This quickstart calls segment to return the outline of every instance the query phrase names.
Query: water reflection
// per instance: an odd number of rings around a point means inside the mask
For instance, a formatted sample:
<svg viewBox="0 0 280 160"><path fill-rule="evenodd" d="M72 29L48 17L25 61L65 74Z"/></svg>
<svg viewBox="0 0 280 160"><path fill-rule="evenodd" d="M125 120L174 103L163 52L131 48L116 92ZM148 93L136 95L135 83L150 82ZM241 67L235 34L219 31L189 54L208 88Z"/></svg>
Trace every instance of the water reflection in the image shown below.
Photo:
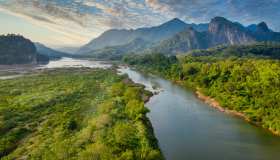
<svg viewBox="0 0 280 160"><path fill-rule="evenodd" d="M60 68L77 67L99 68L110 68L112 65L110 63L101 61L94 61L83 59L82 59L63 58L56 60L54 60L50 61L48 64L40 65L4 65L0 66L0 80L6 79L10 79L19 77L24 75L28 73L32 73L37 70L56 68Z"/></svg>
<svg viewBox="0 0 280 160"><path fill-rule="evenodd" d="M98 68L110 68L111 66L111 64L105 62L99 61L94 61L83 59L85 60L81 59L63 58L62 59L51 61L48 64L39 66L38 68L57 68L74 67L81 67Z"/></svg>
<svg viewBox="0 0 280 160"><path fill-rule="evenodd" d="M149 88L157 83L163 91L152 97L146 105L152 111L147 115L151 121L161 149L167 160L182 160L186 159L193 160L250 160L278 160L280 156L280 137L274 136L270 133L260 128L251 125L240 119L220 112L208 106L196 98L193 93L175 85L170 82L160 78L147 76L126 68L127 69L120 69L122 73L126 73L134 81L142 84Z"/></svg>
<svg viewBox="0 0 280 160"><path fill-rule="evenodd" d="M144 85L146 90L148 90L154 93L159 93L157 92L163 91L163 90L158 83L158 82L151 77L147 75L135 74L134 74L135 72L129 68L127 67L123 67L123 66L118 69L118 70L120 74L127 74L130 78L133 77L133 79L132 79L135 83L139 83Z"/></svg>

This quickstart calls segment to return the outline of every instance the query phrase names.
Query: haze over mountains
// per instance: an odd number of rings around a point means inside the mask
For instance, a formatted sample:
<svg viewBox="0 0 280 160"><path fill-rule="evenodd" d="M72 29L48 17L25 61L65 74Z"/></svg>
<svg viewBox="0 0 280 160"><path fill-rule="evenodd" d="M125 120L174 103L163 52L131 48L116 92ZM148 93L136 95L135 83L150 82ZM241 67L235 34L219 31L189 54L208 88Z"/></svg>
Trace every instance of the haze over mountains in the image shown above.
<svg viewBox="0 0 280 160"><path fill-rule="evenodd" d="M64 57L91 57L101 59L120 60L124 55L131 54L138 54L159 53L167 55L173 55L185 53L191 50L198 49L205 49L220 45L243 45L255 43L255 42L270 41L280 42L280 33L272 31L265 22L250 25L246 27L237 22L232 22L222 17L215 17L207 24L188 24L176 18L169 21L161 25L149 28L141 28L133 30L119 29L121 30L115 29L109 30L80 48L75 54L70 54L52 49L40 43L34 43L24 37L16 35L1 36L2 45L1 47L0 60L2 64L25 63L37 63L37 60L47 61L49 59L54 59ZM12 50L14 46L16 50Z"/></svg>
<svg viewBox="0 0 280 160"><path fill-rule="evenodd" d="M188 24L176 18L161 25L149 28L141 28L133 30L128 30L124 29L120 30L113 29L105 32L100 36L94 39L84 46L81 47L77 53L78 54L90 55L99 58L114 58L122 56L123 54L134 53L153 53L174 54L183 53L193 49L203 49L219 45L229 45L248 44L260 41L280 41L280 33L271 31L265 22L262 22L258 24L253 24L246 27L237 22L232 22L222 17L214 17L209 24Z"/></svg>
<svg viewBox="0 0 280 160"><path fill-rule="evenodd" d="M38 42L35 42L34 44L37 50L37 52L50 58L51 59L55 59L63 57L67 57L72 56L68 53L67 53L55 50L46 46L45 45Z"/></svg>
<svg viewBox="0 0 280 160"><path fill-rule="evenodd" d="M141 39L146 42L153 43L155 43L168 38L171 38L174 34L179 32L183 30L188 27L193 27L201 31L205 30L208 26L203 24L198 25L194 24L187 24L179 19L175 18L161 25L149 28L141 28L134 30L129 30L123 29L119 30L115 29L109 30L105 32L100 36L98 38L94 39L84 46L79 49L78 53L88 53L94 50L101 49L105 47L112 46L116 46L125 45L134 41L137 39Z"/></svg>

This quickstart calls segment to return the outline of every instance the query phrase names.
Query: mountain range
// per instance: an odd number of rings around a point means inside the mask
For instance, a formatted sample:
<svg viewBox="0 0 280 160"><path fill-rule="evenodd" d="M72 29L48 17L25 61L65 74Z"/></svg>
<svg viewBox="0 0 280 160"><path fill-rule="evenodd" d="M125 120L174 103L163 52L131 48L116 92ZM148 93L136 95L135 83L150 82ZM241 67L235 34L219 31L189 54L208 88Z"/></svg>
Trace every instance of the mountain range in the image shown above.
<svg viewBox="0 0 280 160"><path fill-rule="evenodd" d="M230 21L222 17L215 17L209 23L201 24L188 24L176 18L158 26L147 28L132 29L128 30L124 29L117 30L117 29L108 30L79 49L76 54L70 54L52 49L40 43L35 43L19 35L12 35L14 34L0 36L0 64L37 63L41 61L45 62L51 59L55 59L63 57L92 57L100 59L120 60L125 54L138 54L159 53L167 55L185 54L189 51L199 49L205 49L222 45L246 45L258 42L280 42L280 33L270 29L265 22L250 25L246 27L239 23Z"/></svg>
<svg viewBox="0 0 280 160"><path fill-rule="evenodd" d="M117 59L125 54L134 53L140 54L143 53L159 53L171 55L186 52L193 49L204 49L219 45L230 45L249 44L261 41L280 41L280 32L275 32L268 28L267 24L264 22L257 24L253 24L246 27L239 23L230 21L223 17L214 17L209 23L201 24L188 24L176 18L158 26L147 28L141 28L133 30L128 30L124 29L120 30L113 29L107 31L80 48L76 54L89 55L97 58L106 59Z"/></svg>
<svg viewBox="0 0 280 160"><path fill-rule="evenodd" d="M59 51L53 49L48 47L41 43L37 42L34 43L34 44L38 53L45 56L49 57L49 59L58 59L62 57L69 57L73 56L71 54Z"/></svg>
<svg viewBox="0 0 280 160"><path fill-rule="evenodd" d="M208 25L206 24L187 24L177 18L175 18L165 23L158 26L147 28L141 28L133 30L133 29L128 30L126 29L116 30L118 29L112 29L105 32L98 37L94 39L84 46L81 47L77 53L80 54L86 54L91 52L95 50L102 49L106 47L119 46L126 45L129 43L133 43L137 39L142 39L142 43L144 42L143 41L147 43L156 43L166 39L171 38L175 34L189 27L191 27L195 28L200 31L203 31L207 29Z"/></svg>

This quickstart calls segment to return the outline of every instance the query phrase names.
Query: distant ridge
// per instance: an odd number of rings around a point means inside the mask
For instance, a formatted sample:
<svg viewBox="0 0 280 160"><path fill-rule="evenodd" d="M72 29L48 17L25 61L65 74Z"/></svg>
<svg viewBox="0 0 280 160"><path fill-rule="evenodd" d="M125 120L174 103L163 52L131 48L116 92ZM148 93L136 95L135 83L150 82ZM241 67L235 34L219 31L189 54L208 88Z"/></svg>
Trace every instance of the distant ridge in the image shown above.
<svg viewBox="0 0 280 160"><path fill-rule="evenodd" d="M126 54L135 53L139 54L146 53L154 53L173 54L184 53L190 50L197 49L204 49L219 45L230 45L249 44L261 41L280 41L280 33L272 31L264 21L258 24L253 24L246 27L237 22L233 22L223 17L214 17L209 23L201 24L188 24L177 18L171 20L158 26L147 28L141 28L133 30L129 30L123 29L119 30L115 29L109 30L105 32L100 36L98 38L94 39L84 46L81 47L77 53L84 55L89 55L97 58L108 59L116 59L121 57Z"/></svg>
<svg viewBox="0 0 280 160"><path fill-rule="evenodd" d="M172 54L185 53L188 51L195 49L204 49L215 46L220 45L238 45L251 44L256 42L265 41L280 41L280 33L274 32L270 29L268 27L266 23L262 22L257 25L252 25L245 27L239 23L230 21L223 17L216 17L211 20L208 26L208 30L205 32L200 32L187 29L173 36L173 37L163 41L149 49L146 49L145 53L153 53Z"/></svg>
<svg viewBox="0 0 280 160"><path fill-rule="evenodd" d="M42 55L44 55L50 58L51 59L55 59L63 57L67 57L71 56L71 54L58 51L48 47L41 43L37 42L34 43L38 53Z"/></svg>
<svg viewBox="0 0 280 160"><path fill-rule="evenodd" d="M207 29L207 24L198 24L200 25L192 24L187 24L179 19L175 18L171 20L158 26L146 28L141 28L133 30L133 29L128 30L126 29L112 29L105 32L98 37L94 39L84 46L83 46L78 50L77 54L87 54L94 51L95 50L101 49L107 47L111 47L123 45L127 44L135 40L136 39L141 39L147 42L152 43L156 43L163 40L170 38L175 34L189 27L197 28L199 31Z"/></svg>

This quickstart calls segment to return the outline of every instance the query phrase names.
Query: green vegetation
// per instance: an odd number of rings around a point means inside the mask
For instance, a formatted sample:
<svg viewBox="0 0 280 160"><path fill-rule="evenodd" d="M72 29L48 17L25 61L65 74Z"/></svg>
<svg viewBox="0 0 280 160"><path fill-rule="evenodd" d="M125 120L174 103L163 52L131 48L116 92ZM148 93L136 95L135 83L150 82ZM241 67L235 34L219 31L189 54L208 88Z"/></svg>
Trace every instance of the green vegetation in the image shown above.
<svg viewBox="0 0 280 160"><path fill-rule="evenodd" d="M196 56L208 56L223 57L223 58L236 56L234 57L245 57L243 56L250 57L256 57L271 58L275 58L280 59L280 43L278 42L257 42L259 43L255 43L248 45L241 45L223 46L219 46L212 48L204 50L195 50L188 52L189 55Z"/></svg>
<svg viewBox="0 0 280 160"><path fill-rule="evenodd" d="M177 61L177 60L176 56L173 56L167 57L161 54L145 54L143 55L128 55L124 56L123 61L128 64L131 65L137 66L140 70L140 68L145 70L146 71L160 73L164 75L171 65L176 63Z"/></svg>
<svg viewBox="0 0 280 160"><path fill-rule="evenodd" d="M214 98L220 102L223 107L243 113L253 122L280 135L280 61L275 59L261 58L250 58L246 56L242 57L230 56L226 57L222 56L180 56L176 62L173 57L167 57L163 58L162 55L145 55L147 56L130 57L130 59L127 58L123 60L131 65L135 65L140 69L158 74L183 85L187 87L198 88L205 94ZM273 54L279 57L280 52L273 52L277 49L273 48L269 51L264 48L260 49L265 51L267 56ZM256 48L250 46L247 48L242 49L240 55L247 55L243 50L258 50L259 46ZM222 55L223 50L216 55Z"/></svg>
<svg viewBox="0 0 280 160"><path fill-rule="evenodd" d="M127 44L115 46L107 47L105 47L101 49L95 50L89 53L90 54L85 54L84 56L90 57L98 59L107 60L116 60L120 61L123 57L124 56L130 54L134 54L142 51L144 49L142 48L147 48L152 43L144 41L140 38L136 38L136 39L132 41Z"/></svg>
<svg viewBox="0 0 280 160"><path fill-rule="evenodd" d="M20 78L8 80L0 80L0 156L3 159L37 159L63 160L80 159L85 160L89 159L94 160L135 160L139 159L152 160L156 160L163 159L152 130L150 122L146 117L148 109L144 107L144 100L151 96L150 92L144 91L144 87L139 85L134 84L125 76L119 76L113 70L93 69L71 69L63 69L44 71L35 75L29 75Z"/></svg>

